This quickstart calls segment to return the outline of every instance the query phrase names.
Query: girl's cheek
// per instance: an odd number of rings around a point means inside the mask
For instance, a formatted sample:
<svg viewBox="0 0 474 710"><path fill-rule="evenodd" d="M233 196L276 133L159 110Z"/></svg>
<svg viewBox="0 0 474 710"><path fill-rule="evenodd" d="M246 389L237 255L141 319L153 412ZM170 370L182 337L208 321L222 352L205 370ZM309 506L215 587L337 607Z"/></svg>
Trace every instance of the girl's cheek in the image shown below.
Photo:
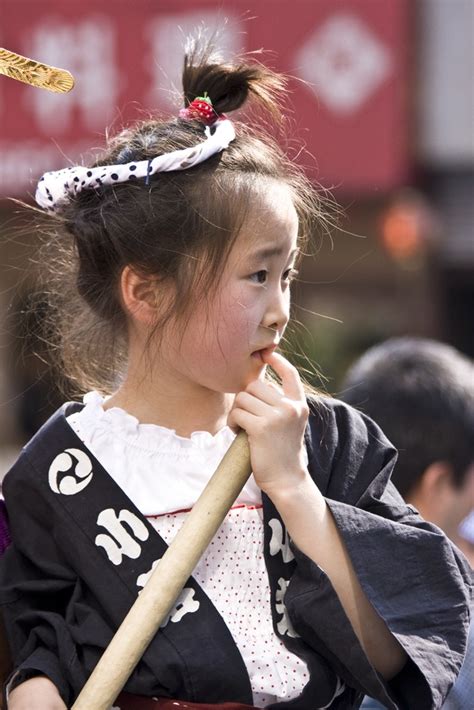
<svg viewBox="0 0 474 710"><path fill-rule="evenodd" d="M250 337L254 332L261 322L263 315L263 310L262 299L258 299L253 287L249 288L244 285L240 285L229 293L227 302L222 311L222 321L225 321L225 327L230 329L230 337L239 335L239 337Z"/></svg>
<svg viewBox="0 0 474 710"><path fill-rule="evenodd" d="M242 287L236 296L234 300L235 305L243 312L255 313L265 308L266 296L266 292L263 288L259 289L255 288L255 285L250 284L246 287Z"/></svg>
<svg viewBox="0 0 474 710"><path fill-rule="evenodd" d="M243 289L236 293L229 302L226 311L228 315L227 322L241 323L246 322L249 318L252 308L252 303Z"/></svg>
<svg viewBox="0 0 474 710"><path fill-rule="evenodd" d="M225 334L227 341L232 343L236 341L248 341L252 332L251 319L251 315L248 309L237 308L230 312L222 324L223 328L222 329Z"/></svg>

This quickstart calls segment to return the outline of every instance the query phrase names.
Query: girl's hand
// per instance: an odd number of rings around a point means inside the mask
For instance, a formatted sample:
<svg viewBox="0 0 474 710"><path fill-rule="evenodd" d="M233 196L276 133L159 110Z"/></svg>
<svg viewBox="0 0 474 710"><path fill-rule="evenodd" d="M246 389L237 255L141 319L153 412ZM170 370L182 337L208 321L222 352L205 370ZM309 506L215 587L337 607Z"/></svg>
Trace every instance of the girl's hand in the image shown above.
<svg viewBox="0 0 474 710"><path fill-rule="evenodd" d="M8 710L68 710L62 699L56 686L46 676L37 676L22 683L12 690L9 695L8 704Z"/></svg>
<svg viewBox="0 0 474 710"><path fill-rule="evenodd" d="M304 434L309 412L302 384L297 370L280 354L272 353L264 356L265 362L270 365L281 378L282 387L260 380L255 380L248 385L245 390L237 394L228 420L229 426L239 426L247 432L250 447L252 470L258 486L269 496L283 493L292 489L308 476L305 453Z"/></svg>

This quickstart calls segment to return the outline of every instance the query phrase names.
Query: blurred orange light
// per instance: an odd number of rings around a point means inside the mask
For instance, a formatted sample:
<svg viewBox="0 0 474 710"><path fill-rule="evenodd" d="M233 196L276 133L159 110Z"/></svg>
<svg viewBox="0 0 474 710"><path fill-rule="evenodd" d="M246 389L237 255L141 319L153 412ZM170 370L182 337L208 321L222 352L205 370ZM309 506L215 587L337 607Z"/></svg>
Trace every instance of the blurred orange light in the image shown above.
<svg viewBox="0 0 474 710"><path fill-rule="evenodd" d="M406 205L394 205L388 211L382 219L382 241L389 254L398 259L407 259L419 252L422 246L423 238L420 221L416 211Z"/></svg>
<svg viewBox="0 0 474 710"><path fill-rule="evenodd" d="M423 197L414 192L408 192L400 195L388 206L381 219L381 240L385 249L392 258L401 261L407 261L417 256L424 251L435 236L436 227L433 214Z"/></svg>

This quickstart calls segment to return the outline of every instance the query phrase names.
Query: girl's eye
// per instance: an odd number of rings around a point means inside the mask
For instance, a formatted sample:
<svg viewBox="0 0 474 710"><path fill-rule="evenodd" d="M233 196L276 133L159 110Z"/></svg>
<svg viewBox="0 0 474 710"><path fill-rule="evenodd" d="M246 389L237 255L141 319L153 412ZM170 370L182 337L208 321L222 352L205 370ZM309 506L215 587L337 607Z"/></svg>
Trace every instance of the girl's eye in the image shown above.
<svg viewBox="0 0 474 710"><path fill-rule="evenodd" d="M266 283L267 279L268 272L265 270L261 270L257 272L254 272L256 273L250 275L250 279L255 282L261 284L262 284Z"/></svg>
<svg viewBox="0 0 474 710"><path fill-rule="evenodd" d="M255 282L259 284L265 284L268 280L268 270L260 270L250 275L250 279ZM292 268L285 270L282 276L282 281L290 282L298 275L298 271Z"/></svg>

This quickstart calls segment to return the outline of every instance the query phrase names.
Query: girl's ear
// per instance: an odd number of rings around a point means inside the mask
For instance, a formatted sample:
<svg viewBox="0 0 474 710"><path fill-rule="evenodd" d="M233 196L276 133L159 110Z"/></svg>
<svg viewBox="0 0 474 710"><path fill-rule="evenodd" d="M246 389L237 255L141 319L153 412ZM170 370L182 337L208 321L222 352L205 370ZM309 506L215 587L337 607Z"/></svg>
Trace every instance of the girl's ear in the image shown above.
<svg viewBox="0 0 474 710"><path fill-rule="evenodd" d="M121 275L120 282L121 300L128 315L134 320L144 325L153 325L157 320L159 313L157 287L157 281L156 277L138 272L128 265L123 270Z"/></svg>

